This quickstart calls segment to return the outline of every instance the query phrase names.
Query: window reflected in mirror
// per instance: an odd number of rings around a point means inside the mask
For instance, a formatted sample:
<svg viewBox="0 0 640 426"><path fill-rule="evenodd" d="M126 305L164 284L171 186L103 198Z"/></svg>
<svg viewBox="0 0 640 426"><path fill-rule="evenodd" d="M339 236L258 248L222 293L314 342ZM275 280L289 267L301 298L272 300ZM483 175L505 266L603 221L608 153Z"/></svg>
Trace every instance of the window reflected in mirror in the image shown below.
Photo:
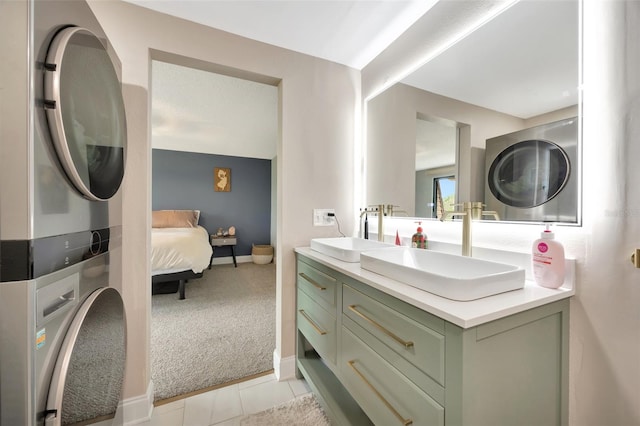
<svg viewBox="0 0 640 426"><path fill-rule="evenodd" d="M442 219L447 211L454 211L455 209L454 205L456 204L455 197L455 182L456 184L455 176L447 176L445 177L438 177L434 179L434 196L433 203L434 217L438 219Z"/></svg>

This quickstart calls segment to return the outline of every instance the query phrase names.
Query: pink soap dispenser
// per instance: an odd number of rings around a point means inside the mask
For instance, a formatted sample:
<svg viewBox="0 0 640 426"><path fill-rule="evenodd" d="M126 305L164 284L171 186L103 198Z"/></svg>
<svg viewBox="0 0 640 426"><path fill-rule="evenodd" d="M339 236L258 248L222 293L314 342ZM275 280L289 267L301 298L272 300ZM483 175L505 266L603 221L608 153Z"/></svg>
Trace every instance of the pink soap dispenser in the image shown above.
<svg viewBox="0 0 640 426"><path fill-rule="evenodd" d="M549 288L559 288L564 283L565 275L565 260L564 249L561 243L554 239L554 234L549 228L548 223L544 232L542 232L540 238L533 242L532 251L532 268L535 281L538 285Z"/></svg>

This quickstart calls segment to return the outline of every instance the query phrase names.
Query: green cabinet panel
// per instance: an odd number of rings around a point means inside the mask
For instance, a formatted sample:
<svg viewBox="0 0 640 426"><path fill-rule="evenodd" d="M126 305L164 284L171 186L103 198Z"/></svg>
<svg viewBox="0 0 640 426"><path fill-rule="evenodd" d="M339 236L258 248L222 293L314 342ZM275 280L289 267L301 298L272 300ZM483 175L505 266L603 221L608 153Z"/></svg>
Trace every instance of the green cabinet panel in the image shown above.
<svg viewBox="0 0 640 426"><path fill-rule="evenodd" d="M427 374L440 384L444 386L444 342L445 338L443 334L434 331L411 318L348 286L343 285L343 313L381 341L398 354Z"/></svg>
<svg viewBox="0 0 640 426"><path fill-rule="evenodd" d="M297 320L298 328L304 335L308 341L315 349L321 357L330 361L335 364L336 360L336 344L337 340L336 333L336 318L330 314L312 300L304 291L298 290L297 315Z"/></svg>
<svg viewBox="0 0 640 426"><path fill-rule="evenodd" d="M336 297L338 286L338 280L332 275L330 270L322 265L315 263L313 265L300 261L297 270L297 283L298 287L306 292L315 301L329 312L333 312L335 316L337 302Z"/></svg>
<svg viewBox="0 0 640 426"><path fill-rule="evenodd" d="M341 353L339 359L341 372L345 386L360 405L371 420L378 425L430 425L435 426L444 425L444 408L423 391L347 329L343 327L341 333Z"/></svg>
<svg viewBox="0 0 640 426"><path fill-rule="evenodd" d="M452 347L447 348L456 361L451 366L451 380L447 380L446 395L452 406L447 425L559 425L567 424L566 386L567 374L566 362L568 345L564 344L568 336L567 308L561 301L488 324L492 327L499 326L500 331L486 336L478 327L451 333ZM521 321L521 317L528 317L529 321ZM536 319L530 320L533 313Z"/></svg>

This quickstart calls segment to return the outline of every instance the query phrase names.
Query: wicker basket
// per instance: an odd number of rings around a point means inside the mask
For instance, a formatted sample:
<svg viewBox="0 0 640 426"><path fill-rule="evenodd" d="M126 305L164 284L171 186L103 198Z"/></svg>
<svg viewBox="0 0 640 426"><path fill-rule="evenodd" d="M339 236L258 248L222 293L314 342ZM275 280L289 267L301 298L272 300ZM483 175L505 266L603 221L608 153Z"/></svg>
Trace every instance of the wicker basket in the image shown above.
<svg viewBox="0 0 640 426"><path fill-rule="evenodd" d="M273 247L269 245L252 245L252 259L253 263L258 264L267 264L273 261Z"/></svg>

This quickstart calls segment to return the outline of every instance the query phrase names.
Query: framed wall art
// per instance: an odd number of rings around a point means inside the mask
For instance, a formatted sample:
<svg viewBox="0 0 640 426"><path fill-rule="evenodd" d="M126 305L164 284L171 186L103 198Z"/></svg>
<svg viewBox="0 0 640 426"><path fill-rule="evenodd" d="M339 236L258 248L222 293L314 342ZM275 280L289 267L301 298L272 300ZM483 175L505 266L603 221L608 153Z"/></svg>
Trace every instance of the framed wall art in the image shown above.
<svg viewBox="0 0 640 426"><path fill-rule="evenodd" d="M231 168L220 168L216 167L214 170L214 188L215 192L230 192L231 188Z"/></svg>

